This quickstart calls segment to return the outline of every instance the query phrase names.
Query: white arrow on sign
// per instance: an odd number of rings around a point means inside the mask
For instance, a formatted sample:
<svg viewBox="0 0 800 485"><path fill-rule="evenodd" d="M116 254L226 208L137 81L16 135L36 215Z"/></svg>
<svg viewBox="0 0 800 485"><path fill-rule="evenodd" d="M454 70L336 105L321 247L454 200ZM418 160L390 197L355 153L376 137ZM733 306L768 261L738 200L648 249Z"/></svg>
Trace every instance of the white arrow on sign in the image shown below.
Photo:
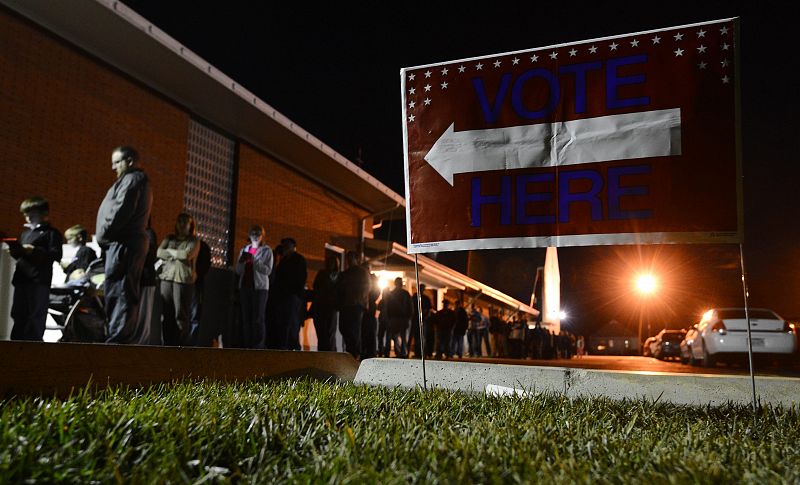
<svg viewBox="0 0 800 485"><path fill-rule="evenodd" d="M528 125L482 130L455 132L451 123L424 158L452 187L455 174L485 171L581 164L615 160L677 155L681 155L681 120L679 108L607 116L560 122Z"/></svg>

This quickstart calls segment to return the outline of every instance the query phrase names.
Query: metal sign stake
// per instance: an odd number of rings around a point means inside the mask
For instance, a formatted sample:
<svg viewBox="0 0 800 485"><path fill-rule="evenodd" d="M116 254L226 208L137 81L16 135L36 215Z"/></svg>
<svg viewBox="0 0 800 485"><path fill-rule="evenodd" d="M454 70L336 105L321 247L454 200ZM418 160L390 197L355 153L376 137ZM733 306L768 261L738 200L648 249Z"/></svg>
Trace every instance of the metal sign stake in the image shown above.
<svg viewBox="0 0 800 485"><path fill-rule="evenodd" d="M743 244L739 244L742 277L741 275L743 290L745 311L745 315L747 324L747 333L748 351L749 367L752 389L752 403L754 415L754 425L756 424L757 412L757 400L755 384L752 346L751 323L749 313L749 297L746 279L745 263L743 249Z"/></svg>
<svg viewBox="0 0 800 485"><path fill-rule="evenodd" d="M417 305L420 339L420 350L422 362L423 378L423 386L426 391L427 389L427 384L426 371L425 356L424 325L422 314L420 283L418 261L418 255L415 253L414 258L416 280L417 294Z"/></svg>

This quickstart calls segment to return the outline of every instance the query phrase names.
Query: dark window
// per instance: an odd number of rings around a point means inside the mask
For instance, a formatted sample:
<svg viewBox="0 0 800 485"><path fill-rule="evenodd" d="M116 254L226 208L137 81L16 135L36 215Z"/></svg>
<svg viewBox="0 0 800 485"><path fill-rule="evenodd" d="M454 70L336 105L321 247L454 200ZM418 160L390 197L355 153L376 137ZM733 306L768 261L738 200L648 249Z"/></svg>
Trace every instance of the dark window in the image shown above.
<svg viewBox="0 0 800 485"><path fill-rule="evenodd" d="M731 309L717 310L718 317L723 320L730 319L745 319L746 317L745 311L742 307L741 309ZM780 320L780 317L768 310L758 309L753 309L749 310L750 319L775 319Z"/></svg>

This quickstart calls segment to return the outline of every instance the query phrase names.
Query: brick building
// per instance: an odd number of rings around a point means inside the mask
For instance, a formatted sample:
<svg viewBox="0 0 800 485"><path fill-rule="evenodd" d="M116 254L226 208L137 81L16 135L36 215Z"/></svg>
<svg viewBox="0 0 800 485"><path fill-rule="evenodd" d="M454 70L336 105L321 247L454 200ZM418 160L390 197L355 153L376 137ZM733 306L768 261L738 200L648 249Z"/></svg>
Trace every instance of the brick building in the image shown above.
<svg viewBox="0 0 800 485"><path fill-rule="evenodd" d="M141 165L150 177L154 192L153 226L160 239L170 232L177 214L186 209L198 220L200 236L212 246L214 268L209 285L230 286L230 263L252 224L262 224L267 230L267 242L274 247L282 237L293 236L309 264L309 285L324 259L325 252L357 248L370 235L374 221L402 213L404 199L124 5L114 0L55 2L44 0L0 0L0 97L3 107L0 117L0 178L5 187L0 193L0 231L17 234L22 221L18 208L22 198L38 194L50 199L52 224L61 230L78 223L93 231L97 207L115 177L110 164L111 150L118 145L131 145L140 152ZM334 241L350 241L350 247L335 246ZM223 321L231 316L218 314L212 317ZM225 291L214 298L228 299Z"/></svg>

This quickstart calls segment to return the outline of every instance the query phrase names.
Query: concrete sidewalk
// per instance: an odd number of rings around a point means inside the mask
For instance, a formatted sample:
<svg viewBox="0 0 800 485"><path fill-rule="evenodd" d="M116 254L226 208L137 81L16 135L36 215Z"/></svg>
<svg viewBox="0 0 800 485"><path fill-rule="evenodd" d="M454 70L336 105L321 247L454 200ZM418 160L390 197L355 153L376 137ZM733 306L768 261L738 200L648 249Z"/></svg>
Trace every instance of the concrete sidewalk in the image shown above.
<svg viewBox="0 0 800 485"><path fill-rule="evenodd" d="M600 396L616 399L643 399L680 404L703 405L720 405L730 402L749 405L752 401L751 377L736 375L681 374L673 373L599 370L588 369L442 361L426 361L427 382L429 387L472 392L517 393L521 391L565 393L568 397L589 397ZM362 384L411 388L423 386L422 363L418 360L392 359L369 359L361 362L354 382ZM780 377L756 377L756 392L761 404L782 405L800 405L800 379Z"/></svg>

